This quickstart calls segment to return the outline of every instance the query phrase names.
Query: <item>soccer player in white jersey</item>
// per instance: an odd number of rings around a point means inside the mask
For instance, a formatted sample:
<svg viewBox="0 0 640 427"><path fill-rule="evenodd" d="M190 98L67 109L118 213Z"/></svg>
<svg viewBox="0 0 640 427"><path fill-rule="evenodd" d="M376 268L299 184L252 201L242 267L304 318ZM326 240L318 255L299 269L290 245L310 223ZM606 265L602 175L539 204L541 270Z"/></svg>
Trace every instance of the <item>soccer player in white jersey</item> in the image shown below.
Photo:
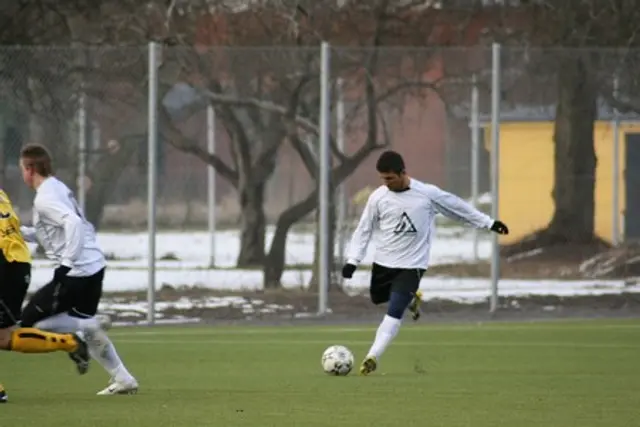
<svg viewBox="0 0 640 427"><path fill-rule="evenodd" d="M500 234L509 234L505 224L486 215L458 197L439 188L410 178L407 174L402 156L395 151L386 151L379 156L376 168L384 184L375 190L369 197L351 241L347 254L347 261L342 270L343 278L350 279L365 255L370 240L373 235L376 249L371 275L370 294L372 302L377 305L388 302L387 313L379 326L373 343L360 368L360 373L365 376L376 370L379 359L399 331L404 313L408 308L414 320L418 320L420 313L419 306L422 294L419 290L420 281L428 266L432 239L435 232L435 216L439 213L474 227L488 229Z"/></svg>
<svg viewBox="0 0 640 427"><path fill-rule="evenodd" d="M138 383L124 365L107 335L100 329L98 321L95 317L101 296L106 264L104 255L97 243L94 227L84 217L71 190L54 176L51 156L44 146L31 144L24 147L21 152L20 165L25 183L36 192L33 209L33 227L20 227L26 241L40 243L48 257L56 262L53 280L37 291L22 312L21 326L26 327L34 326L44 330L63 332L81 331L87 342L91 356L100 363L111 376L110 384L97 395L132 394L138 390Z"/></svg>

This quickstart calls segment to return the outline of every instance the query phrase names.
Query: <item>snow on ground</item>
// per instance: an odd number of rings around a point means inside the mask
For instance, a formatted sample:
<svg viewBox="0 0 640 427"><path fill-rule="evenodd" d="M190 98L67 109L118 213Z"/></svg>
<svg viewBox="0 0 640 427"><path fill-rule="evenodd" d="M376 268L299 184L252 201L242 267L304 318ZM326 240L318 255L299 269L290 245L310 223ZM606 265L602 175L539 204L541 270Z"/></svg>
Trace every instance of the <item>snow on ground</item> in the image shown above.
<svg viewBox="0 0 640 427"><path fill-rule="evenodd" d="M640 286L626 286L623 280L600 281L501 280L499 284L499 295L505 296L549 295L566 296L619 294L625 292L640 292ZM186 270L161 270L156 272L156 284L158 288L165 284L176 286L195 286L218 290L238 291L262 289L262 275L261 271L237 270ZM422 279L421 288L424 292L424 299L443 299L466 303L482 302L490 295L490 279L438 277L428 276ZM110 269L106 275L104 288L105 292L145 290L148 282L148 273L145 269L131 270ZM287 270L283 276L282 281L284 288L298 288L308 283L311 277L311 270ZM358 271L346 285L353 291L363 291L367 289L369 277L367 271ZM32 290L36 290L51 278L51 269L37 268L33 270Z"/></svg>
<svg viewBox="0 0 640 427"><path fill-rule="evenodd" d="M183 321L188 320L197 320L199 319L176 314L175 310L214 309L232 307L240 309L247 319L255 315L286 313L295 317L304 317L306 313L296 313L293 305L266 304L264 301L233 296L235 297L209 297L196 299L182 298L176 301L166 302L160 301L155 303L155 318L169 320L165 319L167 311L172 311L169 316ZM119 301L106 299L100 303L101 320L116 315L119 319L137 320L144 319L148 311L148 304L144 302Z"/></svg>
<svg viewBox="0 0 640 427"><path fill-rule="evenodd" d="M256 290L262 288L262 271L230 269L234 264L239 248L239 233L235 231L222 231L216 234L216 265L224 269L208 269L209 257L208 233L204 232L160 232L157 236L157 254L159 258L169 255L177 260L157 260L156 287L159 288L165 284L173 286L200 287L227 291ZM113 255L118 259L109 262L104 288L105 292L145 290L148 283L147 258L147 233L100 233L98 239L105 253ZM582 295L615 294L623 292L640 292L640 286L625 287L623 281L561 281L501 280L499 288L502 296L551 295L565 296ZM422 281L421 288L425 293L425 300L437 298L471 303L485 300L490 292L490 281L485 279L438 277L426 276ZM432 250L432 265L450 262L471 262L473 258L473 235L470 231L451 227L441 227L438 231ZM293 232L289 236L287 250L287 265L311 264L313 259L314 237L312 233ZM309 270L289 269L284 272L282 280L284 288L297 288L308 285L311 275ZM51 278L51 261L37 260L34 264L32 290L38 289ZM366 290L368 284L368 272L359 270L347 284L354 291ZM480 259L489 259L491 252L491 244L488 233L480 231L479 250ZM373 253L370 249L364 263L370 264ZM267 240L268 246L273 235L273 229L269 229Z"/></svg>
<svg viewBox="0 0 640 427"><path fill-rule="evenodd" d="M174 257L183 262L185 267L208 266L210 257L210 240L208 232L159 232L156 237L156 258ZM124 261L110 262L112 266L120 265L128 267L145 266L148 253L148 236L146 232L138 233L99 233L98 240L105 253ZM459 228L441 227L437 232L432 251L432 264L438 264L473 260L473 239L471 231ZM312 264L314 255L314 234L310 232L292 232L288 235L286 258L287 265ZM240 248L240 233L236 230L217 231L215 238L215 260L218 267L234 267ZM478 248L479 258L488 259L491 253L491 243L488 232L481 231ZM264 249L269 249L274 232L273 228L268 228ZM373 248L371 245L364 262L370 262L373 257Z"/></svg>

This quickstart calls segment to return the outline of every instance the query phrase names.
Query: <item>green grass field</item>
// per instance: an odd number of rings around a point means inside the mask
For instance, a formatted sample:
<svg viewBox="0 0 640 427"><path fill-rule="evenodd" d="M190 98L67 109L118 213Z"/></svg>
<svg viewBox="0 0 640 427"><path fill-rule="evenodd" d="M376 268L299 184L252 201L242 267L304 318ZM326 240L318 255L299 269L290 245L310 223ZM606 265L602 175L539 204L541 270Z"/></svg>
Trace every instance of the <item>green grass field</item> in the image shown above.
<svg viewBox="0 0 640 427"><path fill-rule="evenodd" d="M10 394L10 403L0 406L1 425L26 427L99 426L120 427L273 426L286 427L339 426L554 427L640 427L640 320L468 325L406 325L372 376L329 377L321 372L320 353L330 344L345 344L355 353L358 364L369 346L376 326L352 328L326 327L213 327L118 329L110 331L121 355L142 384L138 396L97 397L94 392L106 386L108 377L96 363L85 377L78 376L65 354L27 355L3 353L0 378Z"/></svg>

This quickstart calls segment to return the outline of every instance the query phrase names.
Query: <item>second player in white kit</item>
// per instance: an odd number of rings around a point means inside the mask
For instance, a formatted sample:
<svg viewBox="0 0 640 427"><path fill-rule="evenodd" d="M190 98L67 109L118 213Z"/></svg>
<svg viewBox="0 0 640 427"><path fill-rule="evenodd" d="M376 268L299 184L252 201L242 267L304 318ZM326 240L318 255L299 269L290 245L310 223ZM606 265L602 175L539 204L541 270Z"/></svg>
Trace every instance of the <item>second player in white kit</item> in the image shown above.
<svg viewBox="0 0 640 427"><path fill-rule="evenodd" d="M53 175L52 158L44 147L35 144L25 146L22 150L20 163L25 183L36 191L33 209L33 227L20 227L26 241L39 243L44 249L47 257L57 263L53 279L35 293L23 311L21 324L58 332L69 332L80 331L86 341L91 355L111 376L110 384L98 395L131 394L138 390L138 382L126 368L109 338L100 328L96 315L101 296L106 264L105 256L98 245L93 225L85 219L71 190ZM74 360L81 372L88 368Z"/></svg>

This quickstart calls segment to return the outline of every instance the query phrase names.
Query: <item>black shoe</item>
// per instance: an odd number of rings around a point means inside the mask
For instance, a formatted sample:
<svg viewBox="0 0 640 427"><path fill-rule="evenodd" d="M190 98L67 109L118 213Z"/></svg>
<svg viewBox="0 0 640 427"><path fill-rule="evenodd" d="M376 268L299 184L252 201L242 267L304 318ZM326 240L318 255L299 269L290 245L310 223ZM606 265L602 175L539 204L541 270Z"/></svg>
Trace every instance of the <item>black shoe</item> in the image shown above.
<svg viewBox="0 0 640 427"><path fill-rule="evenodd" d="M76 334L73 334L73 336L76 341L78 346L76 350L68 355L75 364L79 374L82 375L86 374L89 368L90 357L86 341Z"/></svg>

